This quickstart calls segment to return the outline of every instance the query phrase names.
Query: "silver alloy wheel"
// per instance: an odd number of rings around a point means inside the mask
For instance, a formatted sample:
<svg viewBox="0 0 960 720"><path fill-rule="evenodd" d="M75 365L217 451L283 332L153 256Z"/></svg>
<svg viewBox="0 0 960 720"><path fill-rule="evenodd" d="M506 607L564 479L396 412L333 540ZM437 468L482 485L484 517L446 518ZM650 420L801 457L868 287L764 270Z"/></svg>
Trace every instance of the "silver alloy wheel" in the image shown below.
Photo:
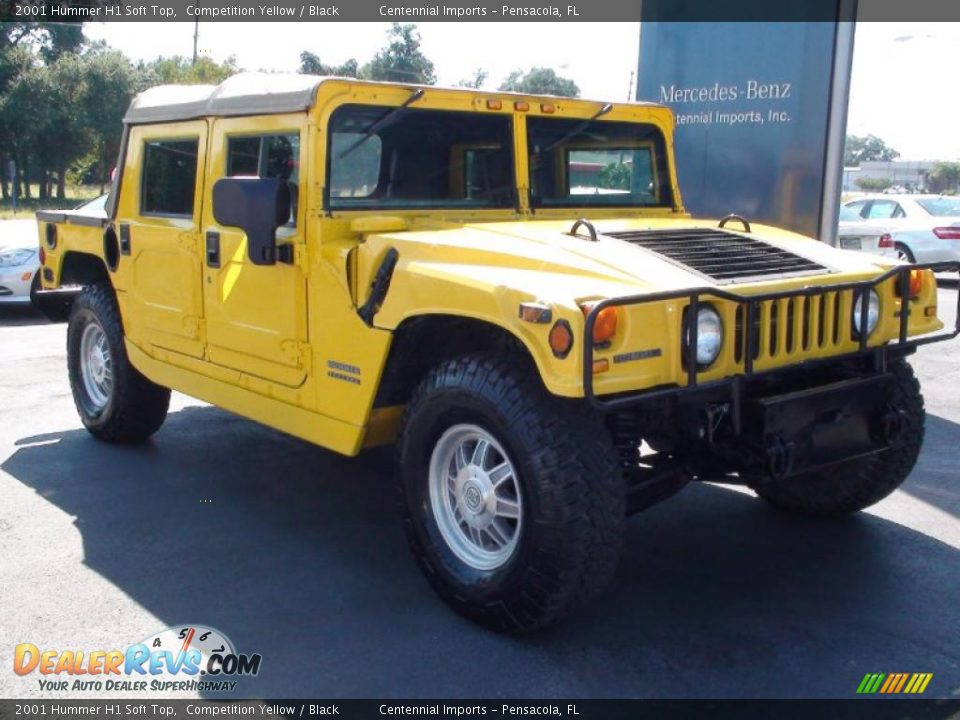
<svg viewBox="0 0 960 720"><path fill-rule="evenodd" d="M493 570L505 564L516 550L523 523L522 500L518 476L511 461L502 447L491 434L476 425L460 424L447 429L434 446L429 465L429 492L432 511L439 530L450 550L463 562L476 570Z"/></svg>
<svg viewBox="0 0 960 720"><path fill-rule="evenodd" d="M79 355L80 373L84 390L95 412L103 410L108 403L113 389L113 368L111 355L106 335L101 326L96 323L91 323L84 328L81 338Z"/></svg>

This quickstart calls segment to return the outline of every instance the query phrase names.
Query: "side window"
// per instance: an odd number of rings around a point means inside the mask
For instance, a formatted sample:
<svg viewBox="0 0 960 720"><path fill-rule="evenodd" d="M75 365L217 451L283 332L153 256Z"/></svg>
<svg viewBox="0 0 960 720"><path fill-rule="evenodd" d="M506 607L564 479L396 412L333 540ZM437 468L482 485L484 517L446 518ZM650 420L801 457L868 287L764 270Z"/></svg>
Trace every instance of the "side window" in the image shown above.
<svg viewBox="0 0 960 720"><path fill-rule="evenodd" d="M872 202L867 218L870 219L890 219L898 216L894 213L900 208L896 202L877 200Z"/></svg>
<svg viewBox="0 0 960 720"><path fill-rule="evenodd" d="M228 137L226 176L252 176L285 180L289 185L291 196L291 212L290 225L295 225L298 204L300 141L298 132L280 134L253 136Z"/></svg>
<svg viewBox="0 0 960 720"><path fill-rule="evenodd" d="M148 140L145 144L142 179L141 214L151 214L189 217L193 215L199 138L170 140Z"/></svg>
<svg viewBox="0 0 960 720"><path fill-rule="evenodd" d="M902 218L907 216L901 205L894 203L894 209L893 213L891 217L896 218Z"/></svg>
<svg viewBox="0 0 960 720"><path fill-rule="evenodd" d="M382 150L382 141L376 134L366 138L364 133L354 132L333 132L330 147L333 160L338 160L342 154L349 152L352 156L350 162L331 162L330 196L334 198L368 198L372 196L379 182Z"/></svg>
<svg viewBox="0 0 960 720"><path fill-rule="evenodd" d="M845 206L853 212L862 217L866 217L865 216L864 212L867 205L867 201L854 201Z"/></svg>

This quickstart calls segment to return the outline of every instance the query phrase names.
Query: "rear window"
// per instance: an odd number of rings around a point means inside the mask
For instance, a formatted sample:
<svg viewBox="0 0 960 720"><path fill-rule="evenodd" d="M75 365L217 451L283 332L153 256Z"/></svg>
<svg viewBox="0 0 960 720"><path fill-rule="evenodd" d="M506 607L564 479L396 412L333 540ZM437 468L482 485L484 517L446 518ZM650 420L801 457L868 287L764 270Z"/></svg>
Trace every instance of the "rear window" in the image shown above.
<svg viewBox="0 0 960 720"><path fill-rule="evenodd" d="M333 112L330 124L328 162L328 202L331 209L446 207L471 208L506 208L515 206L513 161L512 122L510 116L408 108L395 112L397 108L380 106L346 105Z"/></svg>
<svg viewBox="0 0 960 720"><path fill-rule="evenodd" d="M189 217L193 215L195 187L197 168L199 138L187 139L146 141L145 145L142 182L141 213Z"/></svg>
<svg viewBox="0 0 960 720"><path fill-rule="evenodd" d="M839 221L861 221L862 219L859 213L849 207L841 206L839 212Z"/></svg>
<svg viewBox="0 0 960 720"><path fill-rule="evenodd" d="M956 198L936 198L932 199L919 199L915 202L931 215L937 217L941 217L960 216L960 199Z"/></svg>
<svg viewBox="0 0 960 720"><path fill-rule="evenodd" d="M536 117L529 117L527 123L531 176L531 200L535 206L577 207L600 206L672 206L663 135L654 125L597 120L592 121Z"/></svg>

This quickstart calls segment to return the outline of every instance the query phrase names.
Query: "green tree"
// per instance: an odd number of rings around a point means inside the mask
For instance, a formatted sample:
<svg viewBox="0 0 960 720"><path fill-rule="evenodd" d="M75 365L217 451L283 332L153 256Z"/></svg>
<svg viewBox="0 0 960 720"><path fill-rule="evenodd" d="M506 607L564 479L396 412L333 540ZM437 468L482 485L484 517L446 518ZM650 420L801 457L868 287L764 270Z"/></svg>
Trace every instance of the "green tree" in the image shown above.
<svg viewBox="0 0 960 720"><path fill-rule="evenodd" d="M460 80L456 85L460 87L476 89L480 89L485 83L489 76L488 72L481 68L477 68L470 77Z"/></svg>
<svg viewBox="0 0 960 720"><path fill-rule="evenodd" d="M373 59L363 66L360 76L366 79L419 84L435 84L436 80L434 65L423 53L420 47L421 40L416 24L405 24L393 23L388 33L388 45L377 52Z"/></svg>
<svg viewBox="0 0 960 720"><path fill-rule="evenodd" d="M39 198L44 199L52 196L51 187L55 176L57 197L65 197L66 171L75 161L90 151L90 132L82 111L85 86L82 60L78 55L64 54L50 65L36 65L23 72L11 85L3 103L4 118L3 125L9 127L15 125L19 128L13 143L13 153L27 178L29 173L31 159L36 163L35 174L39 181ZM24 195L29 197L29 184L25 182Z"/></svg>
<svg viewBox="0 0 960 720"><path fill-rule="evenodd" d="M53 62L65 53L78 53L86 42L82 32L83 22L1 22L0 27L0 52L10 47L35 48L43 61L47 63ZM84 6L102 5L106 3L92 0ZM53 3L39 3L48 6ZM48 9L47 16L51 16Z"/></svg>
<svg viewBox="0 0 960 720"><path fill-rule="evenodd" d="M359 65L357 60L351 58L342 64L338 65L329 65L322 63L319 57L314 53L307 51L302 51L300 57L300 65L297 71L304 74L358 78L359 70Z"/></svg>
<svg viewBox="0 0 960 720"><path fill-rule="evenodd" d="M105 51L88 54L84 59L84 87L81 110L90 133L92 168L94 176L101 186L101 193L109 180L111 171L117 159L122 131L122 119L134 95L143 89L144 78L120 51Z"/></svg>
<svg viewBox="0 0 960 720"><path fill-rule="evenodd" d="M534 94L543 94L570 97L579 97L580 89L573 80L558 75L553 69L541 67L535 67L525 73L519 69L512 72L499 87L500 90Z"/></svg>
<svg viewBox="0 0 960 720"><path fill-rule="evenodd" d="M850 135L846 137L844 157L844 167L856 167L865 161L890 161L899 157L900 153L888 145L879 137L870 134L864 137Z"/></svg>
<svg viewBox="0 0 960 720"><path fill-rule="evenodd" d="M147 87L162 84L217 84L238 72L236 57L230 56L221 64L207 57L200 57L195 63L189 58L177 55L168 57L160 57L152 61L140 64L139 69L144 78L143 84Z"/></svg>
<svg viewBox="0 0 960 720"><path fill-rule="evenodd" d="M929 186L931 191L940 193L945 192L955 192L960 190L960 162L946 162L942 161L936 163L928 175Z"/></svg>
<svg viewBox="0 0 960 720"><path fill-rule="evenodd" d="M631 174L630 166L624 163L610 163L601 169L598 175L598 187L602 188L630 190Z"/></svg>
<svg viewBox="0 0 960 720"><path fill-rule="evenodd" d="M863 190L874 192L880 192L892 186L893 182L888 178L872 178L866 177L856 179L855 184Z"/></svg>

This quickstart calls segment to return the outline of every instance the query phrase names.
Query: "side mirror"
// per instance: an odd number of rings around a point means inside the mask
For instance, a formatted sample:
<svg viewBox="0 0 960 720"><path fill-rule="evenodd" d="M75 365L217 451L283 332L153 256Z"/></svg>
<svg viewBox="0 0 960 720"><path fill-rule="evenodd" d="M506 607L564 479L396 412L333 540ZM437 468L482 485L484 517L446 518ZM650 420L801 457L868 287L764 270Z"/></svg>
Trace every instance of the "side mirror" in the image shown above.
<svg viewBox="0 0 960 720"><path fill-rule="evenodd" d="M290 220L291 198L287 182L278 178L230 177L216 181L212 193L214 218L219 225L241 228L247 236L249 258L255 265L274 265L277 261L276 230Z"/></svg>

